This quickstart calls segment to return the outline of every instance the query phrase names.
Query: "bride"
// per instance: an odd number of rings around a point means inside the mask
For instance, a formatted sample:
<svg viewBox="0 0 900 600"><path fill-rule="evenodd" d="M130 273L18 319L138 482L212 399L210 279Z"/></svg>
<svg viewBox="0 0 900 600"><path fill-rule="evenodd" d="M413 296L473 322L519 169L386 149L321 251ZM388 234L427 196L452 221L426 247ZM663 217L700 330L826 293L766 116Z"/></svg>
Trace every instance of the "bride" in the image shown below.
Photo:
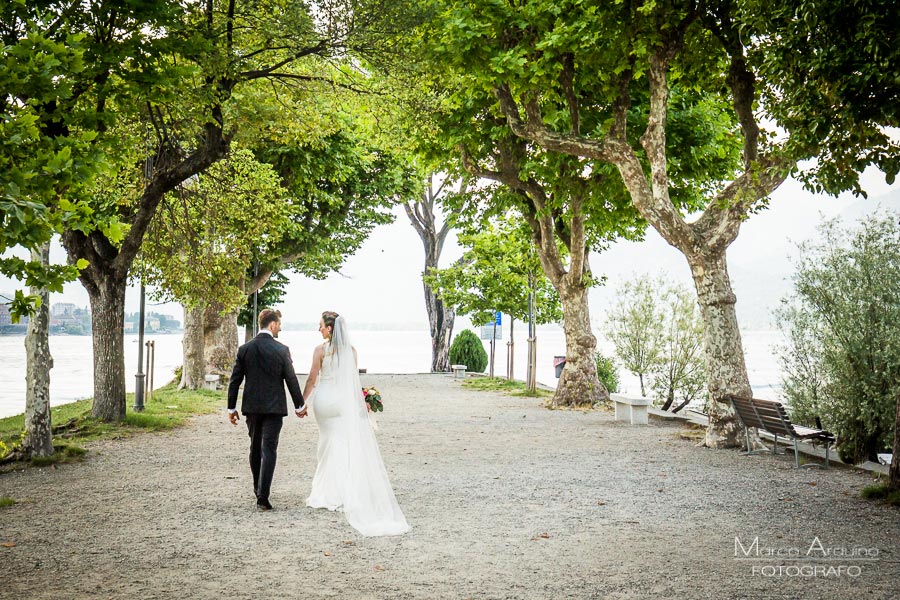
<svg viewBox="0 0 900 600"><path fill-rule="evenodd" d="M333 312L325 311L318 329L326 341L315 349L312 364L303 395L307 398L319 428L317 457L318 463L307 505L311 507L343 511L350 525L366 536L400 535L408 531L409 526L397 502L381 456L375 436L369 423L358 372L356 351L350 343L344 318Z"/></svg>

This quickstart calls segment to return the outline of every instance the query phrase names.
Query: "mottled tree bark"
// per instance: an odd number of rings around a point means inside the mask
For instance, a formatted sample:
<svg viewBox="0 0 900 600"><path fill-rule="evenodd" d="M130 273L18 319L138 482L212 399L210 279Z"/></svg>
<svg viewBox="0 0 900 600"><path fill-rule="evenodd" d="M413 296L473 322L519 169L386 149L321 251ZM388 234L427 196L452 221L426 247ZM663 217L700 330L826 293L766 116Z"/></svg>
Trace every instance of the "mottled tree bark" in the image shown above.
<svg viewBox="0 0 900 600"><path fill-rule="evenodd" d="M118 277L114 274L98 272L91 286L87 286L92 313L92 341L93 345L94 393L92 408L92 416L103 421L120 421L124 419L126 411L125 367L124 362L124 309L127 280L125 276Z"/></svg>
<svg viewBox="0 0 900 600"><path fill-rule="evenodd" d="M590 405L610 400L609 394L598 378L595 359L596 339L591 330L588 302L588 290L585 286L563 285L558 286L564 317L563 325L566 343L566 361L552 403L557 406L567 406Z"/></svg>
<svg viewBox="0 0 900 600"><path fill-rule="evenodd" d="M411 223L422 241L425 252L425 267L422 275L428 274L430 270L437 269L444 242L449 231L449 224L445 221L441 227L437 229L434 208L446 182L445 180L436 191L433 186L433 176L430 175L421 199L413 204L405 204L404 207ZM423 285L432 343L432 351L431 372L450 372L449 349L455 317L455 310L451 307L446 306L428 285Z"/></svg>
<svg viewBox="0 0 900 600"><path fill-rule="evenodd" d="M455 310L451 307L446 306L441 299L437 297L427 285L422 285L425 289L426 309L428 314L432 346L432 355L431 372L447 372L451 370L449 358L449 351L455 318Z"/></svg>
<svg viewBox="0 0 900 600"><path fill-rule="evenodd" d="M49 345L50 295L47 289L31 288L30 293L41 297L41 304L29 320L25 342L27 359L26 378L25 433L22 447L25 454L30 457L44 457L53 455L51 416L49 400L50 384L50 371L54 365ZM48 266L50 242L31 252L31 260Z"/></svg>
<svg viewBox="0 0 900 600"><path fill-rule="evenodd" d="M727 395L732 394L748 398L753 396L747 372L735 308L736 297L732 290L725 260L725 252L718 255L708 256L688 256L704 326L704 348L708 365L707 384L710 397L713 401L708 404L709 424L706 437L706 445L710 447L726 447L741 443L744 429L739 425L731 405L724 400Z"/></svg>
<svg viewBox="0 0 900 600"><path fill-rule="evenodd" d="M233 310L221 315L221 306L211 305L205 309L203 317L204 346L203 353L207 373L223 375L230 374L238 350L238 327L237 322L238 310Z"/></svg>
<svg viewBox="0 0 900 600"><path fill-rule="evenodd" d="M184 313L185 319L183 341L183 360L182 377L178 388L195 390L203 387L206 370L206 362L204 358L204 308L201 306L192 308L186 308Z"/></svg>

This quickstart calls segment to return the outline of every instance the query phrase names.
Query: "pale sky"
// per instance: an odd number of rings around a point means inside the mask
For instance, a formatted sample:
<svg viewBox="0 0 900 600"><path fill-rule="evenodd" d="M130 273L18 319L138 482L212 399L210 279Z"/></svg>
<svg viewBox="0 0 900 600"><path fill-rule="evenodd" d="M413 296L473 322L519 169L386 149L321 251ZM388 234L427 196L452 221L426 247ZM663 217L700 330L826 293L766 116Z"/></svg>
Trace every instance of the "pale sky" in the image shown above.
<svg viewBox="0 0 900 600"><path fill-rule="evenodd" d="M356 255L349 258L339 271L321 282L292 274L285 301L281 307L286 321L294 323L315 323L323 310L333 310L345 315L357 327L367 324L426 329L428 325L421 280L424 258L423 246L401 207L397 207L395 223L377 228ZM750 217L729 250L729 268L738 296L740 317L742 291L746 289L745 297L758 287L754 278L767 271L781 275L792 247L791 240L801 241L811 237L822 216L831 217L846 211L860 211L860 203L873 203L887 193L894 208L900 207L900 185L887 186L881 175L876 172L864 176L864 186L870 194L870 200L859 200L847 194L838 199L806 193L796 181L788 180L774 193L769 209ZM613 302L618 282L633 275L664 273L670 279L690 284L690 274L684 257L660 238L651 227L644 242L617 242L605 253L590 256L594 273L608 275L608 286L591 289L590 300L593 320L599 326L605 308ZM81 285L76 282L67 285L62 294L53 294L51 302L72 302L80 306L88 305L88 297ZM441 266L447 266L462 253L451 231L441 258ZM166 304L161 306L148 306L148 310L172 314L181 321L183 314L178 304ZM138 309L138 290L130 287L125 310L132 312ZM63 262L65 253L57 243L51 254L52 261ZM0 277L0 292L11 292L17 285ZM460 321L455 330L467 325Z"/></svg>
<svg viewBox="0 0 900 600"><path fill-rule="evenodd" d="M341 270L342 275L336 274L321 282L293 275L283 309L286 317L301 320L317 319L321 310L334 310L347 316L354 323L416 324L426 329L427 324L421 280L424 257L422 244L402 209L398 209L395 223L377 229L356 256L350 258ZM742 232L729 250L729 266L737 289L739 273L747 269L765 269L774 262L783 263L793 245L789 240L802 241L813 235L822 216L832 217L863 200L847 195L837 199L825 196L816 196L804 191L799 183L790 179L775 192L769 209L751 217L742 227ZM591 254L591 266L596 274L606 274L609 279L607 286L591 289L590 300L593 321L602 321L604 309L612 303L618 281L636 274L663 272L691 287L690 273L684 256L665 242L651 227L644 242L619 242L602 254ZM893 191L900 201L900 185L887 186L880 175L865 176L865 185L871 199ZM441 258L441 267L451 264L462 252L451 234Z"/></svg>

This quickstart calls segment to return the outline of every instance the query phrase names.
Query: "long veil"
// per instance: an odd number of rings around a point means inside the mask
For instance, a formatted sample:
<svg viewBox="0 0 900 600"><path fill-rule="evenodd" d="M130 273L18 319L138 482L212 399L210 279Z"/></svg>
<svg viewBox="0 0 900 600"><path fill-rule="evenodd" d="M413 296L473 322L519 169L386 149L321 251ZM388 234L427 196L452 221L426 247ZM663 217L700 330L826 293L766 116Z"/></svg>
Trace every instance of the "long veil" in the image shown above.
<svg viewBox="0 0 900 600"><path fill-rule="evenodd" d="M348 467L343 510L349 523L365 536L398 535L409 531L409 526L397 502L374 434L368 420L355 354L348 335L346 321L341 315L335 319L331 341L331 354L325 359L332 361L332 371L335 375L336 392L341 400L341 417L348 441Z"/></svg>

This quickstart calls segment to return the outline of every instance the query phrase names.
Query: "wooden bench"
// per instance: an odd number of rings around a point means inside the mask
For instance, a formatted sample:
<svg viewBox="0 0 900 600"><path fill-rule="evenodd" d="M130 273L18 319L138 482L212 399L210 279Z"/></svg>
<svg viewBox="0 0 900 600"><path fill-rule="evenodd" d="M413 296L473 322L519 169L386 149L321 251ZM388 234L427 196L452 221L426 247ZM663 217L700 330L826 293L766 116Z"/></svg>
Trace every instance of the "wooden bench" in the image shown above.
<svg viewBox="0 0 900 600"><path fill-rule="evenodd" d="M792 439L794 444L795 465L799 468L799 441L822 442L825 447L825 467L829 466L829 446L835 442L836 438L833 434L824 430L795 425L790 420L783 405L779 402L752 398L744 398L732 395L728 397L745 430L748 454L756 453L751 448L750 442L749 429L754 428L764 430L774 435L773 454L777 452L778 440L779 436Z"/></svg>

